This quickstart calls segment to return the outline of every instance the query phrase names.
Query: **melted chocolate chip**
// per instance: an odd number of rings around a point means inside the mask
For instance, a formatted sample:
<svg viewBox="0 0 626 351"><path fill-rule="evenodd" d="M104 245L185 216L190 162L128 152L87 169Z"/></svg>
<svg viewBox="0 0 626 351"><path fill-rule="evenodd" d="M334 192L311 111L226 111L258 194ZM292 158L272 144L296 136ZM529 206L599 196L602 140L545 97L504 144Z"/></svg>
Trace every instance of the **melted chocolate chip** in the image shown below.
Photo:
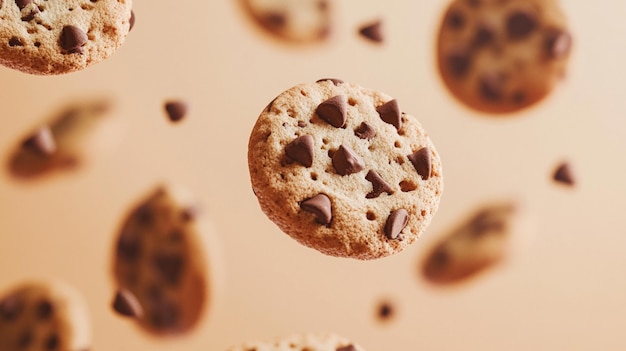
<svg viewBox="0 0 626 351"><path fill-rule="evenodd" d="M49 156L55 153L57 149L56 143L53 135L51 131L48 126L42 126L32 135L24 141L23 145L28 148L44 156Z"/></svg>
<svg viewBox="0 0 626 351"><path fill-rule="evenodd" d="M408 222L408 212L404 209L399 209L392 212L389 216L386 222L384 230L386 235L388 239L395 239L402 240L401 231L404 229Z"/></svg>
<svg viewBox="0 0 626 351"><path fill-rule="evenodd" d="M178 323L180 315L180 311L176 304L172 302L168 301L161 301L153 306L150 313L150 322L154 328L163 330L172 329L176 327Z"/></svg>
<svg viewBox="0 0 626 351"><path fill-rule="evenodd" d="M332 156L332 164L334 168L337 173L343 176L351 174L356 173L364 169L364 163L362 159L350 148L342 144Z"/></svg>
<svg viewBox="0 0 626 351"><path fill-rule="evenodd" d="M53 315L54 311L54 307L50 301L46 300L41 300L43 301L40 301L36 308L37 317L41 320L48 320Z"/></svg>
<svg viewBox="0 0 626 351"><path fill-rule="evenodd" d="M158 253L153 257L152 262L155 269L166 282L173 285L177 285L180 280L182 276L184 263L184 258L180 254L176 253Z"/></svg>
<svg viewBox="0 0 626 351"><path fill-rule="evenodd" d="M402 123L401 115L398 104L396 99L393 99L378 107L376 109L381 119L385 122L391 124L398 130L400 130Z"/></svg>
<svg viewBox="0 0 626 351"><path fill-rule="evenodd" d="M350 344L350 345L339 347L336 348L336 351L358 351L356 347L354 345Z"/></svg>
<svg viewBox="0 0 626 351"><path fill-rule="evenodd" d="M523 39L529 36L538 26L538 21L536 17L533 13L527 11L519 10L512 13L507 17L506 24L506 29L508 37L513 40L518 40Z"/></svg>
<svg viewBox="0 0 626 351"><path fill-rule="evenodd" d="M313 163L313 159L314 153L313 147L314 141L312 136L308 135L304 135L295 139L291 142L285 146L285 152L288 158L299 163L305 167L311 167Z"/></svg>
<svg viewBox="0 0 626 351"><path fill-rule="evenodd" d="M556 169L553 175L553 180L560 183L570 186L575 185L575 179L574 179L570 165L567 163L561 163Z"/></svg>
<svg viewBox="0 0 626 351"><path fill-rule="evenodd" d="M135 318L139 318L143 315L143 311L142 307L140 303L133 293L125 289L119 289L116 294L112 305L113 309L118 313L123 316Z"/></svg>
<svg viewBox="0 0 626 351"><path fill-rule="evenodd" d="M417 172L423 180L429 180L431 173L431 153L429 147L424 147L410 155L407 156L409 160L412 164Z"/></svg>
<svg viewBox="0 0 626 351"><path fill-rule="evenodd" d="M368 139L368 140L376 136L376 131L372 126L365 122L362 122L359 126L355 131L355 135L361 139Z"/></svg>
<svg viewBox="0 0 626 351"><path fill-rule="evenodd" d="M135 24L135 14L133 10L131 10L131 14L129 20L129 33L132 30Z"/></svg>
<svg viewBox="0 0 626 351"><path fill-rule="evenodd" d="M4 320L8 322L15 321L24 308L24 306L21 300L17 295L13 295L6 298L0 302L0 317Z"/></svg>
<svg viewBox="0 0 626 351"><path fill-rule="evenodd" d="M324 78L316 81L316 83L318 83L326 81L330 81L336 86L337 86L344 83L344 81L339 79L333 78Z"/></svg>
<svg viewBox="0 0 626 351"><path fill-rule="evenodd" d="M372 183L373 190L365 196L369 199L374 198L379 196L384 192L388 194L393 194L393 190L380 176L376 171L370 170L366 176L365 179Z"/></svg>
<svg viewBox="0 0 626 351"><path fill-rule="evenodd" d="M380 43L384 42L384 36L382 32L382 21L379 20L372 23L364 25L359 28L359 34L365 38L371 41L376 43Z"/></svg>
<svg viewBox="0 0 626 351"><path fill-rule="evenodd" d="M452 75L458 78L465 76L469 71L472 61L472 57L470 53L465 51L456 51L449 54L446 59L446 64Z"/></svg>
<svg viewBox="0 0 626 351"><path fill-rule="evenodd" d="M330 200L328 196L324 194L319 194L311 198L302 201L300 205L301 209L307 212L314 214L316 218L316 222L323 225L327 225L331 222L332 218L332 205Z"/></svg>
<svg viewBox="0 0 626 351"><path fill-rule="evenodd" d="M316 112L318 116L329 124L337 128L340 128L344 126L346 122L346 99L344 95L339 95L331 98L323 102L317 107Z"/></svg>
<svg viewBox="0 0 626 351"><path fill-rule="evenodd" d="M63 49L69 53L82 53L82 47L88 42L88 38L84 31L75 26L69 25L63 28L60 38L60 44Z"/></svg>
<svg viewBox="0 0 626 351"><path fill-rule="evenodd" d="M547 57L551 59L559 59L564 57L570 52L572 43L572 39L571 35L567 32L559 29L550 29L545 33L544 42L544 49Z"/></svg>
<svg viewBox="0 0 626 351"><path fill-rule="evenodd" d="M479 91L481 96L487 101L494 102L502 100L504 95L505 81L503 76L499 74L491 74L487 73L482 75L479 81Z"/></svg>
<svg viewBox="0 0 626 351"><path fill-rule="evenodd" d="M446 21L447 25L451 28L456 30L460 30L464 27L466 23L466 19L464 15L458 10L452 10L448 15Z"/></svg>

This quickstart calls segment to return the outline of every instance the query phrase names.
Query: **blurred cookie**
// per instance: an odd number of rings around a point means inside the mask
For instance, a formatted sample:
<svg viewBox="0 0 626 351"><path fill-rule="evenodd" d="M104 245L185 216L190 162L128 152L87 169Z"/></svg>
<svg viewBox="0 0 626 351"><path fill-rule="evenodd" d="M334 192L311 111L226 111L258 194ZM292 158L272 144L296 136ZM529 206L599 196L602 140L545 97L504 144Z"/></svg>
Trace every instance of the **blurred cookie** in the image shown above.
<svg viewBox="0 0 626 351"><path fill-rule="evenodd" d="M426 228L436 212L443 187L441 162L433 144L416 118L401 111L396 100L382 93L334 79L324 79L315 83L298 85L283 92L261 113L250 136L248 152L248 162L252 185L262 210L283 231L301 243L328 255L361 259L375 259L399 252L414 242Z"/></svg>
<svg viewBox="0 0 626 351"><path fill-rule="evenodd" d="M0 351L56 351L83 351L91 348L91 339L90 324L86 305L79 293L72 288L57 282L33 282L20 285L10 290L0 297Z"/></svg>
<svg viewBox="0 0 626 351"><path fill-rule="evenodd" d="M446 86L460 101L477 110L490 113L504 113L513 112L532 105L546 97L564 76L572 44L572 40L565 18L556 0L454 0L442 18L437 44L438 67Z"/></svg>
<svg viewBox="0 0 626 351"><path fill-rule="evenodd" d="M331 30L331 6L328 0L240 0L248 13L261 28L272 35L281 40L298 43L307 43L318 42L327 39Z"/></svg>
<svg viewBox="0 0 626 351"><path fill-rule="evenodd" d="M307 334L296 334L271 341L266 341L250 342L227 349L227 351L292 351L296 350L317 351L365 351L362 347L339 335L333 334L305 333Z"/></svg>
<svg viewBox="0 0 626 351"><path fill-rule="evenodd" d="M62 74L83 69L112 55L123 43L130 29L132 0L116 1L108 0L92 1L72 0L0 0L0 16L3 24L0 30L0 64L28 73L42 75Z"/></svg>
<svg viewBox="0 0 626 351"><path fill-rule="evenodd" d="M206 255L205 240L209 228L192 197L182 189L170 186L157 188L133 208L123 224L116 242L114 257L114 277L118 290L113 306L115 311L124 316L134 317L139 325L148 332L159 335L180 334L190 331L200 320L209 298L209 275Z"/></svg>

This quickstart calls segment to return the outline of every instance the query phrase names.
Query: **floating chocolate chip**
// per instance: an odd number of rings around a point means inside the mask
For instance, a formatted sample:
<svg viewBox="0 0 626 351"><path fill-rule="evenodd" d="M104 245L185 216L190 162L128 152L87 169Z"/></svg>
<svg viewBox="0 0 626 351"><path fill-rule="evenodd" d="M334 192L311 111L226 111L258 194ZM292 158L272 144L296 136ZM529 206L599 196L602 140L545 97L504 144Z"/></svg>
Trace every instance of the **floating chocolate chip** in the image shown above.
<svg viewBox="0 0 626 351"><path fill-rule="evenodd" d="M24 141L23 145L40 154L40 155L47 156L54 154L57 148L55 140L53 135L51 131L48 126L42 126L33 134L29 138Z"/></svg>
<svg viewBox="0 0 626 351"><path fill-rule="evenodd" d="M119 289L116 294L112 305L113 309L118 313L123 316L135 318L140 318L143 314L143 309L139 301L132 292L125 289Z"/></svg>
<svg viewBox="0 0 626 351"><path fill-rule="evenodd" d="M285 146L285 152L288 158L299 163L305 167L311 167L313 163L314 152L313 147L314 141L312 136L308 135L304 135L295 139Z"/></svg>
<svg viewBox="0 0 626 351"><path fill-rule="evenodd" d="M504 77L500 74L485 73L481 76L479 82L479 90L480 94L484 99L489 101L494 102L502 100L504 95L505 81Z"/></svg>
<svg viewBox="0 0 626 351"><path fill-rule="evenodd" d="M355 135L361 139L368 139L368 140L376 136L376 130L369 124L363 121L355 131Z"/></svg>
<svg viewBox="0 0 626 351"><path fill-rule="evenodd" d="M394 311L393 305L390 302L384 301L379 304L378 309L378 316L380 320L385 321L386 321L393 317Z"/></svg>
<svg viewBox="0 0 626 351"><path fill-rule="evenodd" d="M337 128L340 128L344 126L346 122L346 99L344 95L339 95L331 98L323 102L317 107L316 112L319 117L331 125Z"/></svg>
<svg viewBox="0 0 626 351"><path fill-rule="evenodd" d="M423 180L429 180L431 173L431 153L429 147L424 147L419 150L408 156L409 161L411 162L417 172Z"/></svg>
<svg viewBox="0 0 626 351"><path fill-rule="evenodd" d="M402 125L402 120L401 115L398 104L396 99L393 99L376 108L376 110L383 121L387 123L392 124L399 131Z"/></svg>
<svg viewBox="0 0 626 351"><path fill-rule="evenodd" d="M350 344L350 345L339 347L336 348L336 351L358 351L356 347L354 345Z"/></svg>
<svg viewBox="0 0 626 351"><path fill-rule="evenodd" d="M180 280L182 276L184 263L184 258L180 254L176 253L166 253L158 253L153 257L152 262L155 269L166 282L173 285L177 285Z"/></svg>
<svg viewBox="0 0 626 351"><path fill-rule="evenodd" d="M575 185L575 179L574 179L570 165L567 163L561 163L556 169L553 175L553 180L560 183L570 186Z"/></svg>
<svg viewBox="0 0 626 351"><path fill-rule="evenodd" d="M27 330L22 333L22 334L18 340L18 348L21 349L25 349L29 347L32 343L34 338L32 330Z"/></svg>
<svg viewBox="0 0 626 351"><path fill-rule="evenodd" d="M378 43L382 43L384 40L384 36L382 32L382 21L380 20L375 21L375 22L364 25L359 28L359 34L365 38L373 42Z"/></svg>
<svg viewBox="0 0 626 351"><path fill-rule="evenodd" d="M131 232L126 231L121 234L117 244L117 254L119 258L126 261L133 262L137 260L141 254L141 250L140 241L136 234Z"/></svg>
<svg viewBox="0 0 626 351"><path fill-rule="evenodd" d="M150 322L154 328L163 330L172 329L176 327L178 323L180 315L180 311L178 307L175 303L168 301L161 301L153 306L150 312L150 316L149 318Z"/></svg>
<svg viewBox="0 0 626 351"><path fill-rule="evenodd" d="M135 24L135 14L133 10L131 10L131 14L129 20L129 33L132 30Z"/></svg>
<svg viewBox="0 0 626 351"><path fill-rule="evenodd" d="M363 160L350 148L342 144L332 155L332 164L334 168L337 173L343 176L355 173L363 170L365 166Z"/></svg>
<svg viewBox="0 0 626 351"><path fill-rule="evenodd" d="M59 338L57 334L53 334L49 336L45 342L45 346L46 350L51 350L49 351L55 350L58 348L59 344Z"/></svg>
<svg viewBox="0 0 626 351"><path fill-rule="evenodd" d="M372 183L373 190L365 196L369 199L375 198L384 192L388 194L393 194L393 190L380 176L376 171L370 170L367 174L365 179Z"/></svg>
<svg viewBox="0 0 626 351"><path fill-rule="evenodd" d="M336 86L337 86L344 83L344 81L339 79L333 78L324 78L316 81L316 83L318 83L326 81L330 81Z"/></svg>
<svg viewBox="0 0 626 351"><path fill-rule="evenodd" d="M402 239L401 235L401 231L404 229L408 222L408 212L404 209L399 209L392 212L389 216L386 222L384 230L385 230L385 235L390 239Z"/></svg>
<svg viewBox="0 0 626 351"><path fill-rule="evenodd" d="M530 12L522 10L518 10L508 15L506 22L506 29L508 37L513 40L518 40L523 39L530 35L538 26L538 20L536 17L536 15Z"/></svg>
<svg viewBox="0 0 626 351"><path fill-rule="evenodd" d="M4 320L10 322L16 320L19 315L23 310L24 306L21 300L17 295L13 295L6 298L0 302L0 316Z"/></svg>
<svg viewBox="0 0 626 351"><path fill-rule="evenodd" d="M178 101L169 101L165 103L164 108L170 121L177 122L183 119L186 115L190 106L186 102L176 100Z"/></svg>
<svg viewBox="0 0 626 351"><path fill-rule="evenodd" d="M491 42L495 39L495 31L492 27L485 24L480 24L476 30L472 44L473 48L479 48Z"/></svg>
<svg viewBox="0 0 626 351"><path fill-rule="evenodd" d="M470 53L464 50L460 50L450 53L446 58L446 64L453 76L459 78L465 76L469 70L472 62L472 57Z"/></svg>
<svg viewBox="0 0 626 351"><path fill-rule="evenodd" d="M84 31L75 26L69 25L63 28L60 38L60 43L61 47L69 53L82 53L82 47L88 42L88 38Z"/></svg>
<svg viewBox="0 0 626 351"><path fill-rule="evenodd" d="M41 320L47 320L53 315L54 311L54 307L50 301L46 300L41 300L38 304L36 308L37 317Z"/></svg>
<svg viewBox="0 0 626 351"><path fill-rule="evenodd" d="M302 210L314 214L316 218L316 222L323 225L327 225L331 222L332 218L332 205L330 200L328 196L324 194L319 194L301 202L300 206Z"/></svg>
<svg viewBox="0 0 626 351"><path fill-rule="evenodd" d="M464 15L458 10L452 10L448 15L446 21L447 25L453 29L458 30L464 27L466 22L466 19Z"/></svg>
<svg viewBox="0 0 626 351"><path fill-rule="evenodd" d="M553 28L549 30L545 33L544 42L544 49L547 57L551 59L559 59L565 57L570 51L572 43L572 39L571 35L567 32L562 30Z"/></svg>

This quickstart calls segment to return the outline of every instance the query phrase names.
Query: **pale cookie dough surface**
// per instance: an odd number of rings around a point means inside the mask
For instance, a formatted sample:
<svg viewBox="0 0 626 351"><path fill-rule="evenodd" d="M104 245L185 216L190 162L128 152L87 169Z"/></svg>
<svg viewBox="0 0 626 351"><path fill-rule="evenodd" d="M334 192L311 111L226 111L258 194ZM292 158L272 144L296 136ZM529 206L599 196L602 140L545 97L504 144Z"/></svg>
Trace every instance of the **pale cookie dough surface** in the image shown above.
<svg viewBox="0 0 626 351"><path fill-rule="evenodd" d="M443 189L442 168L439 156L433 144L416 118L389 107L398 102L382 93L340 81L322 80L316 83L298 85L280 94L260 115L254 127L249 141L248 160L252 185L262 210L283 231L301 243L328 255L361 259L374 259L398 253L415 241L426 228L436 212ZM340 110L344 111L345 122L341 120ZM382 109L385 120L376 108Z"/></svg>
<svg viewBox="0 0 626 351"><path fill-rule="evenodd" d="M344 337L330 333L326 334L314 333L308 333L304 334L296 334L270 341L249 342L229 348L227 351L366 351L362 347Z"/></svg>
<svg viewBox="0 0 626 351"><path fill-rule="evenodd" d="M110 56L123 44L130 28L132 0L2 0L0 4L0 20L2 24L0 31L0 64L28 73L42 75L62 74L83 69Z"/></svg>
<svg viewBox="0 0 626 351"><path fill-rule="evenodd" d="M72 288L58 282L31 282L17 286L6 292L0 298L0 351L88 351L91 346L91 336L90 325L87 308L81 295Z"/></svg>
<svg viewBox="0 0 626 351"><path fill-rule="evenodd" d="M564 77L573 39L569 32L565 17L556 0L454 0L442 18L437 43L438 67L445 84L454 96L473 109L489 113L507 113L517 111L530 106L545 98Z"/></svg>

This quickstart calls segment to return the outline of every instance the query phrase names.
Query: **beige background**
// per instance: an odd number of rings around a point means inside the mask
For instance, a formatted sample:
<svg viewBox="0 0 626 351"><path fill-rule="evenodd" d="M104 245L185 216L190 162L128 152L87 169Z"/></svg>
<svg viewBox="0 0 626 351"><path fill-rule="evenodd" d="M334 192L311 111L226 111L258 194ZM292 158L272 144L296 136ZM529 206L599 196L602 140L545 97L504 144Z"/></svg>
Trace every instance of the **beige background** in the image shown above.
<svg viewBox="0 0 626 351"><path fill-rule="evenodd" d="M445 91L434 70L434 36L445 1L336 1L336 27L331 42L302 49L284 45L256 31L235 0L135 1L137 23L125 45L113 57L85 71L58 77L36 77L1 68L0 154L4 158L24 134L70 100L102 94L112 95L117 102L116 115L126 121L126 130L118 149L94 155L87 167L37 182L19 182L0 172L0 291L32 277L57 277L80 289L91 307L95 350L223 350L231 344L303 331L334 331L360 342L367 350L625 350L626 313L626 223L623 211L626 206L626 100L623 96L626 53L624 44L626 1L562 1L576 39L567 80L539 107L508 118L487 118L458 105ZM326 257L302 246L280 232L261 212L249 184L246 158L247 138L257 115L274 96L293 85L324 77L337 77L386 92L398 99L403 109L419 118L439 150L444 165L445 187L440 210L423 239L401 254L377 261L364 262ZM199 327L187 337L168 340L151 339L109 309L112 292L110 273L112 241L128 207L162 180L181 183L198 195L214 219L219 244L210 249L219 274L214 282L220 291ZM507 264L455 289L440 289L419 278L416 267L430 245L477 204L509 195L524 201L536 219L531 241ZM178 96L193 103L189 118L176 126L167 122L162 111L163 100ZM549 179L553 168L560 159L571 160L580 185L574 190L556 186ZM380 48L356 36L358 24L382 17L388 41ZM374 317L375 303L388 296L398 306L398 317L382 326Z"/></svg>

